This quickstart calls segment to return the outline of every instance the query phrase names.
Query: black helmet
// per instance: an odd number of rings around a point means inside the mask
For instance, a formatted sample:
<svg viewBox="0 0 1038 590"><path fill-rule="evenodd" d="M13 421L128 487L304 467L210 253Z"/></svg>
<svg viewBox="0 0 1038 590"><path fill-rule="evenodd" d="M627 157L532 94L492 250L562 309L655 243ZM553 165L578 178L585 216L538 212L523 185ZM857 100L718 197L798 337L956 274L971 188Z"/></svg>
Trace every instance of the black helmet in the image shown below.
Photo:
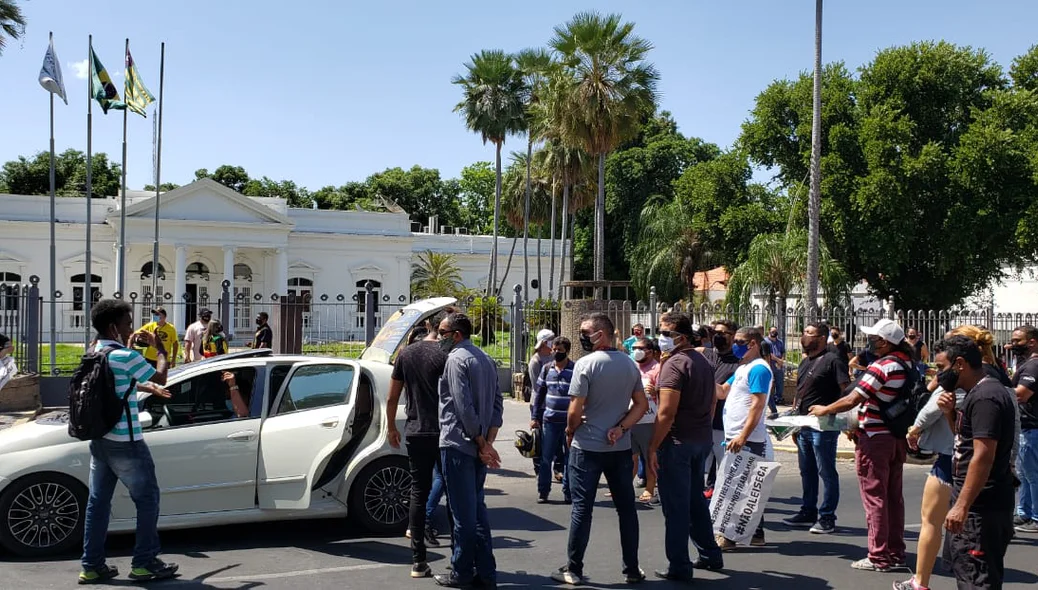
<svg viewBox="0 0 1038 590"><path fill-rule="evenodd" d="M516 432L515 446L522 456L529 458L536 458L540 456L541 436L541 431L537 427L528 432L519 429Z"/></svg>

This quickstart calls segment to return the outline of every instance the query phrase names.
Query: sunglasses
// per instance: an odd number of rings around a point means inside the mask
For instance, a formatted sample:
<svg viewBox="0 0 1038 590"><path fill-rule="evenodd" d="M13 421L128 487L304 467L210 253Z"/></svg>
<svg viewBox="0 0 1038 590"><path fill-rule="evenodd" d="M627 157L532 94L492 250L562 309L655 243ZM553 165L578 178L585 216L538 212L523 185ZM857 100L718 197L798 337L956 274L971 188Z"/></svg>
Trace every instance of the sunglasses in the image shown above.
<svg viewBox="0 0 1038 590"><path fill-rule="evenodd" d="M658 330L658 335L670 338L677 337L685 335L675 331L665 330Z"/></svg>
<svg viewBox="0 0 1038 590"><path fill-rule="evenodd" d="M455 330L438 330L437 332L440 337L442 337L453 333L458 331Z"/></svg>
<svg viewBox="0 0 1038 590"><path fill-rule="evenodd" d="M740 339L735 339L733 344L742 345L748 345L749 341Z"/></svg>

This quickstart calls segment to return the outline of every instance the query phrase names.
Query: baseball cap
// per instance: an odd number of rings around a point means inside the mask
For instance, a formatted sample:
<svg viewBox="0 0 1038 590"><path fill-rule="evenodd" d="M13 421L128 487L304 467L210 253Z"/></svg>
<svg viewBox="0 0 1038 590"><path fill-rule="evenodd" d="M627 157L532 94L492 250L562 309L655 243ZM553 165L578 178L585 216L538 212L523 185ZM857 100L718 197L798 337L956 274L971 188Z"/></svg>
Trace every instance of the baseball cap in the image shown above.
<svg viewBox="0 0 1038 590"><path fill-rule="evenodd" d="M204 316L213 316L212 311L208 308L201 308L198 313L199 317Z"/></svg>
<svg viewBox="0 0 1038 590"><path fill-rule="evenodd" d="M554 339L555 335L553 331L549 329L541 329L537 334L537 343L535 348L539 348L544 344L553 339Z"/></svg>
<svg viewBox="0 0 1038 590"><path fill-rule="evenodd" d="M877 336L893 344L897 345L904 341L905 337L904 329L891 319L880 319L871 327L862 327L860 331L869 336Z"/></svg>
<svg viewBox="0 0 1038 590"><path fill-rule="evenodd" d="M151 313L154 314L158 314L163 316L167 316L167 312L162 306L151 309Z"/></svg>

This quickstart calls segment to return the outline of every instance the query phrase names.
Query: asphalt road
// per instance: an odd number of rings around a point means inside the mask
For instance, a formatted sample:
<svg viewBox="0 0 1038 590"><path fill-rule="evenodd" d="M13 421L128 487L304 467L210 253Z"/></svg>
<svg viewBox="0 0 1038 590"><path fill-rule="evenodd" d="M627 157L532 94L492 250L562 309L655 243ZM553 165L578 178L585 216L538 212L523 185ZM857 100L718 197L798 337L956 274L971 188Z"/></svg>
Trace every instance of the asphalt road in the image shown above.
<svg viewBox="0 0 1038 590"><path fill-rule="evenodd" d="M156 588L276 588L339 589L344 588L435 589L434 581L409 579L410 552L405 538L369 538L341 520L235 526L163 533L164 558L181 564L182 578L151 585ZM866 529L852 463L841 460L841 501L837 535L818 536L785 527L778 521L798 510L800 487L795 456L781 453L777 457L784 463L764 519L769 546L758 549L741 549L725 555L725 571L697 573L696 588L786 589L800 590L890 588L892 582L910 576L908 571L885 574L851 571L850 562L866 555ZM511 588L556 587L549 573L565 563L569 507L559 503L536 505L535 482L528 462L511 447L512 432L528 421L525 405L506 403L506 424L499 447L506 464L487 478L487 495L501 586ZM586 565L590 587L606 588L623 587L619 562L619 535L611 502L602 495L597 505ZM77 554L51 561L21 562L0 554L0 589L72 588L79 568ZM651 579L652 569L666 566L663 550L663 518L659 507L640 510L641 565L651 576L645 587L662 589L681 586ZM1007 554L1007 589L1034 588L1038 581L1038 538L1015 539ZM919 522L918 509L926 467L907 466L905 492L910 563L914 562L914 543ZM126 573L132 551L133 536L120 536L109 539L110 561ZM430 550L433 572L443 572L448 562L447 548ZM934 589L955 588L954 580L943 573L931 582ZM126 580L116 580L114 585L130 585ZM558 491L551 498L562 499Z"/></svg>

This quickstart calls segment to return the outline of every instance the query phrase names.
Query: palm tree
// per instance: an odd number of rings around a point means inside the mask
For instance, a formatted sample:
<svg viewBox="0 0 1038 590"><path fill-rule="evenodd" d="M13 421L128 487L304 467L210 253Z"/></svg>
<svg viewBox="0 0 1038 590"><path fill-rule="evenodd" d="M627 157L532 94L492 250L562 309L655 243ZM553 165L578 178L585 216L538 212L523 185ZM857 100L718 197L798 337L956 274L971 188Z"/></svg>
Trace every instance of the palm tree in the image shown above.
<svg viewBox="0 0 1038 590"><path fill-rule="evenodd" d="M543 48L521 50L515 57L517 68L523 77L528 91L526 95L526 109L524 121L528 139L526 166L525 210L523 224L524 256L524 281L523 288L526 294L530 288L528 247L531 198L531 167L533 160L532 154L533 146L539 135L540 122L536 120L534 106L540 99L548 80L547 76L553 64L550 54ZM540 246L538 242L538 274L540 274ZM538 280L538 291L540 299L541 284Z"/></svg>
<svg viewBox="0 0 1038 590"><path fill-rule="evenodd" d="M442 296L455 296L464 289L460 270L453 255L426 250L418 255L418 260L412 264L411 281L411 295L423 298Z"/></svg>
<svg viewBox="0 0 1038 590"><path fill-rule="evenodd" d="M649 42L633 34L634 23L623 23L619 14L603 16L596 12L582 12L574 16L566 25L557 27L550 44L568 75L559 79L570 83L563 93L565 104L556 120L557 130L565 143L583 148L598 160L598 191L595 209L594 258L594 280L604 280L605 190L605 157L622 142L636 135L644 117L655 109L658 72L645 59L652 46Z"/></svg>
<svg viewBox="0 0 1038 590"><path fill-rule="evenodd" d="M502 213L507 223L517 230L522 229L525 243L528 233L528 227L531 222L542 223L551 215L548 206L551 191L550 178L539 166L535 167L531 165L531 159L524 154L513 152L511 156L511 163L503 175L502 186ZM510 254L499 292L503 291L512 260L512 255ZM512 254L519 237L518 230L513 240ZM524 295L528 292L524 286ZM526 275L528 281L528 268Z"/></svg>
<svg viewBox="0 0 1038 590"><path fill-rule="evenodd" d="M525 113L524 96L527 88L520 73L515 67L512 57L501 50L484 50L472 56L471 61L465 65L467 72L465 76L455 76L451 81L463 88L463 97L453 111L462 113L467 128L481 135L484 145L488 140L496 146L496 180L492 252L486 294L491 295L497 277L498 241L502 176L501 165L501 150L507 135L522 132Z"/></svg>
<svg viewBox="0 0 1038 590"><path fill-rule="evenodd" d="M819 219L820 215L821 145L821 88L822 66L821 56L822 8L822 0L816 0L815 55L813 89L813 103L810 172L809 227L807 250L807 261L806 310L809 318L816 319L817 311L820 253Z"/></svg>
<svg viewBox="0 0 1038 590"><path fill-rule="evenodd" d="M666 300L676 300L685 296L691 301L695 292L694 280L697 272L708 269L713 261L714 255L693 228L692 213L682 199L667 200L657 195L648 201L641 214L639 242L636 246L631 268L635 289L646 296L652 285L656 287L658 296Z"/></svg>
<svg viewBox="0 0 1038 590"><path fill-rule="evenodd" d="M0 55L6 46L7 41L6 37L12 40L17 40L21 38L25 31L26 23L24 16L19 6L12 0L0 0Z"/></svg>

